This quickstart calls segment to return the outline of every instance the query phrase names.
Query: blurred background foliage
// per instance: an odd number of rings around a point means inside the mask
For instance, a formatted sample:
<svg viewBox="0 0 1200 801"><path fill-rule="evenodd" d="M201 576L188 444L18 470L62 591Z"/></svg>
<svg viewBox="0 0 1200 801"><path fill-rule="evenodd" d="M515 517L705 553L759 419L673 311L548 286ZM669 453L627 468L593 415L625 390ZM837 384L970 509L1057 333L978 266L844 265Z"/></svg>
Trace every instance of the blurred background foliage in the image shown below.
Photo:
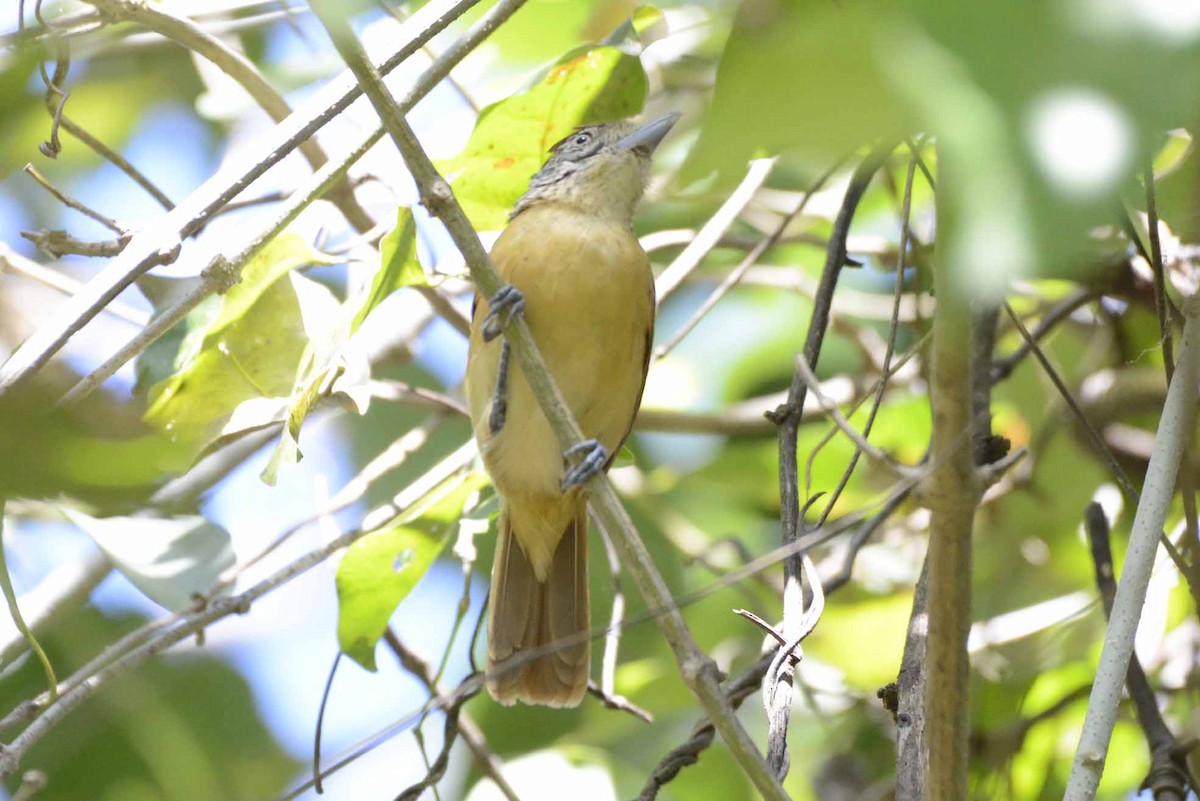
<svg viewBox="0 0 1200 801"><path fill-rule="evenodd" d="M1166 388L1149 261L1146 172L1152 165L1168 291L1178 301L1200 253L1200 176L1191 144L1200 94L1200 11L1175 0L1012 2L713 0L638 6L630 0L530 0L409 116L488 239L552 144L580 121L681 111L635 224L659 272L672 263L744 178L750 158L778 157L763 185L660 311L656 343L663 346L753 247L779 229L779 235L695 329L652 366L630 462L611 476L702 647L732 676L757 660L764 638L732 608L778 619L782 578L777 566L731 581L728 574L779 545L775 428L761 416L784 400L849 174L873 146L892 148L853 219L847 250L859 266L843 271L817 376L856 427L865 426L888 337L897 282L904 294L895 335L897 357L920 348L929 326L935 180L944 180L940 252L962 269L959 286L982 298L1006 294L1027 325L1059 320L1041 344L1118 460L1139 485ZM242 193L250 203L213 219L169 267L158 268L84 329L25 392L0 400L0 495L7 497L4 544L18 597L56 589L60 566L93 559L75 600L37 630L61 680L132 629L182 607L234 565L239 591L359 525L468 441L460 409L465 343L412 286L431 284L465 314L471 299L460 258L420 206L402 164L386 139L350 171L357 199L378 227L355 230L328 201L318 201L246 267L241 285L207 302L81 404L47 414L54 400L199 282L211 259L270 223L276 202L301 187L311 170L294 155ZM335 582L336 557L100 691L29 752L21 766L48 774L38 798L273 799L304 783L326 673L340 643L374 674L343 660L328 706L323 765L417 711L429 694L379 645L383 619L452 686L469 673L468 648L490 567L495 501L473 484L466 464L406 516L356 543ZM47 37L27 1L25 33L7 13L0 56L0 347L11 352L70 293L104 263L46 243L48 231L101 243L121 236L58 202L21 169L28 162L53 185L133 232L160 226L164 208L70 131L78 127L131 161L176 204L274 125L241 89L204 59L135 21L107 19L85 3L44 3L56 35ZM1118 559L1133 516L1107 468L1034 358L1020 359L994 384L993 429L1031 455L989 492L976 518L972 641L972 796L1048 800L1062 795L1104 626L1080 520L1094 498L1109 512ZM803 652L786 788L794 799L888 798L896 727L875 692L897 676L929 515L906 500L858 551L840 534L812 552L826 581L848 570ZM615 689L655 716L650 725L588 699L578 710L505 709L479 697L466 706L521 798L635 798L666 752L688 738L700 712L630 586ZM243 54L293 107L304 107L341 64L303 2L156 3ZM1155 570L1137 645L1176 736L1199 737L1197 596L1165 556ZM388 798L420 778L442 745L437 712L416 739L406 729L326 781L335 797ZM869 439L904 463L921 461L932 429L921 358L891 376ZM814 524L856 449L817 411L800 428L801 493ZM663 788L659 798L751 798L751 788L719 745ZM1150 761L1130 709L1122 709L1100 794L1109 800L1135 797ZM876 514L895 487L892 474L864 458L830 511L832 521ZM419 2L356 5L353 23L374 57L390 56ZM0 714L46 686L39 664L20 647L6 648L0 667ZM70 47L61 150L53 160L38 150L52 130L44 83L64 42ZM501 798L461 743L455 747L440 797ZM388 79L397 96L491 4L482 2ZM314 138L336 158L375 123L360 102ZM614 588L602 542L591 539L593 624L606 623ZM1200 552L1177 495L1166 529L1194 566ZM907 175L917 155L904 273L897 273ZM994 357L1000 366L1023 340L1002 314ZM766 728L757 694L741 712L756 735ZM364 604L359 580L383 588Z"/></svg>

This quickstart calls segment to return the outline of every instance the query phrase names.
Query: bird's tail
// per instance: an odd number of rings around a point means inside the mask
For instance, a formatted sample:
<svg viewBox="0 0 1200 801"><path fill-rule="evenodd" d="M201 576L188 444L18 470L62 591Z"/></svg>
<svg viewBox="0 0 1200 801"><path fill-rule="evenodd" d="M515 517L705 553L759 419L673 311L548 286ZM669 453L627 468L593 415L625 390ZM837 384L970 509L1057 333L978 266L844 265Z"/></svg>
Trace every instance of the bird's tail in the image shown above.
<svg viewBox="0 0 1200 801"><path fill-rule="evenodd" d="M581 499L557 546L545 582L538 581L530 561L515 536L507 511L501 514L489 605L487 688L491 697L508 706L518 701L555 707L576 707L586 692L590 669L590 642L584 634L589 628L586 502ZM524 662L520 655L543 648L548 652ZM572 637L571 645L557 646L553 644Z"/></svg>

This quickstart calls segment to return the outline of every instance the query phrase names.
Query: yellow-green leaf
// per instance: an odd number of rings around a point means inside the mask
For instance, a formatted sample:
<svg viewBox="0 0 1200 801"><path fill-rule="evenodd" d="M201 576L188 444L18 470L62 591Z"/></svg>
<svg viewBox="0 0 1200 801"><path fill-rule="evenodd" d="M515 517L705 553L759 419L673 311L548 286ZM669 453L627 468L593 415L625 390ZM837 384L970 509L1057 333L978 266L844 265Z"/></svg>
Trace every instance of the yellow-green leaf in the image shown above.
<svg viewBox="0 0 1200 801"><path fill-rule="evenodd" d="M381 239L379 250L381 259L380 267L376 273L369 293L354 318L351 329L352 334L372 310L394 291L407 286L428 285L428 279L417 257L416 228L410 207L400 206L397 212L397 222L394 228Z"/></svg>
<svg viewBox="0 0 1200 801"><path fill-rule="evenodd" d="M411 592L446 545L472 497L488 480L479 473L466 473L443 483L405 515L386 528L365 535L349 548L338 567L336 581L339 604L338 641L342 651L368 670L375 671L375 647L397 605Z"/></svg>
<svg viewBox="0 0 1200 801"><path fill-rule="evenodd" d="M552 146L582 123L620 119L640 112L647 94L647 79L639 58L616 47L591 45L571 51L547 71L531 88L483 109L465 149L442 167L451 179L455 194L477 229L493 231L504 226L509 211L527 187L530 177L543 165Z"/></svg>

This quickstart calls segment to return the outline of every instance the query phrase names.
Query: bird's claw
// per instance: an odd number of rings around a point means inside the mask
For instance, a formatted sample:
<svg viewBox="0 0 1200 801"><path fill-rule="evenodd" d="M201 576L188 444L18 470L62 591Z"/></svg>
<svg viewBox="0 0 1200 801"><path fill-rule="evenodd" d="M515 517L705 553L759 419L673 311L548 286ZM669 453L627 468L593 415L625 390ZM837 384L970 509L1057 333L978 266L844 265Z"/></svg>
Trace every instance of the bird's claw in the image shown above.
<svg viewBox="0 0 1200 801"><path fill-rule="evenodd" d="M523 313L525 305L523 294L514 286L510 284L505 284L488 300L489 310L484 318L481 328L482 337L485 342L489 342L499 337L503 329L517 315Z"/></svg>
<svg viewBox="0 0 1200 801"><path fill-rule="evenodd" d="M564 492L575 486L583 484L602 471L610 456L606 448L598 441L594 439L588 439L574 446L565 452L564 460L569 462L572 457L579 456L578 461L567 469L562 480L562 488Z"/></svg>

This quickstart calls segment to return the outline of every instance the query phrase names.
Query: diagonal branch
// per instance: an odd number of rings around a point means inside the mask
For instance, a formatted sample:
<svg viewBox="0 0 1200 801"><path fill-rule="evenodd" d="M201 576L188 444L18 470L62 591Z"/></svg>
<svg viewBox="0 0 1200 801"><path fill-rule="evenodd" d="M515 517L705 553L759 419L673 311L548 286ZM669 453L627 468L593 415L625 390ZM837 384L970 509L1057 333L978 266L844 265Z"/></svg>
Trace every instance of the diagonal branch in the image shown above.
<svg viewBox="0 0 1200 801"><path fill-rule="evenodd" d="M245 155L221 169L164 217L135 234L124 251L93 278L80 293L54 310L40 327L0 367L0 396L38 372L68 341L135 279L154 267L177 260L183 240L193 235L231 200L362 95L352 77L347 74L331 81L317 96L311 108L294 113L247 149ZM390 72L479 0L434 0L415 13L410 21L411 37L379 67L382 74ZM472 50L497 21L494 12L485 16L453 45L421 77L403 101L408 109L442 79L448 70Z"/></svg>
<svg viewBox="0 0 1200 801"><path fill-rule="evenodd" d="M650 605L665 610L655 620L673 649L685 682L700 701L738 763L765 798L780 801L787 798L719 688L717 667L698 647L630 519L607 479L600 475L589 482L592 509L612 538L638 587ZM477 235L453 195L448 183L441 177L417 141L401 110L360 47L340 10L332 0L322 0L312 4L342 57L354 72L399 149L418 186L423 205L443 221L462 254L479 291L488 297L500 289L500 282ZM505 324L505 336L561 445L566 449L585 439L544 364L525 322L519 316ZM521 6L522 0L502 1L496 8Z"/></svg>
<svg viewBox="0 0 1200 801"><path fill-rule="evenodd" d="M188 18L176 15L161 6L129 0L84 0L100 11L104 19L112 21L130 21L154 31L205 58L242 87L276 124L282 122L293 112L286 101L266 79L253 62L218 38L205 31ZM350 186L343 177L329 191L330 199L359 231L371 228L374 223L355 198ZM314 137L298 144L299 150L315 171L330 160Z"/></svg>
<svg viewBox="0 0 1200 801"><path fill-rule="evenodd" d="M1064 797L1068 801L1090 801L1095 795L1103 769L1121 695L1133 648L1133 642L1158 544L1174 490L1183 447L1193 429L1197 398L1197 383L1200 379L1200 293L1187 298L1184 304L1185 324L1175 372L1169 386L1142 492L1136 511L1123 570L1117 589L1078 748L1074 758Z"/></svg>
<svg viewBox="0 0 1200 801"><path fill-rule="evenodd" d="M855 210L873 177L892 149L890 144L875 148L855 169L838 213L826 252L826 259L803 351L806 364L815 368L818 362L825 332L829 324L834 292L840 272L846 261L846 242ZM768 415L778 428L778 461L782 540L785 547L799 540L803 527L803 519L799 499L799 481L797 461L798 431L808 386L798 369L793 376L786 402ZM801 587L802 558L799 552L784 560L783 636L787 642L797 641L803 615L803 595ZM784 710L789 709L792 685L789 676L775 686L776 704Z"/></svg>

